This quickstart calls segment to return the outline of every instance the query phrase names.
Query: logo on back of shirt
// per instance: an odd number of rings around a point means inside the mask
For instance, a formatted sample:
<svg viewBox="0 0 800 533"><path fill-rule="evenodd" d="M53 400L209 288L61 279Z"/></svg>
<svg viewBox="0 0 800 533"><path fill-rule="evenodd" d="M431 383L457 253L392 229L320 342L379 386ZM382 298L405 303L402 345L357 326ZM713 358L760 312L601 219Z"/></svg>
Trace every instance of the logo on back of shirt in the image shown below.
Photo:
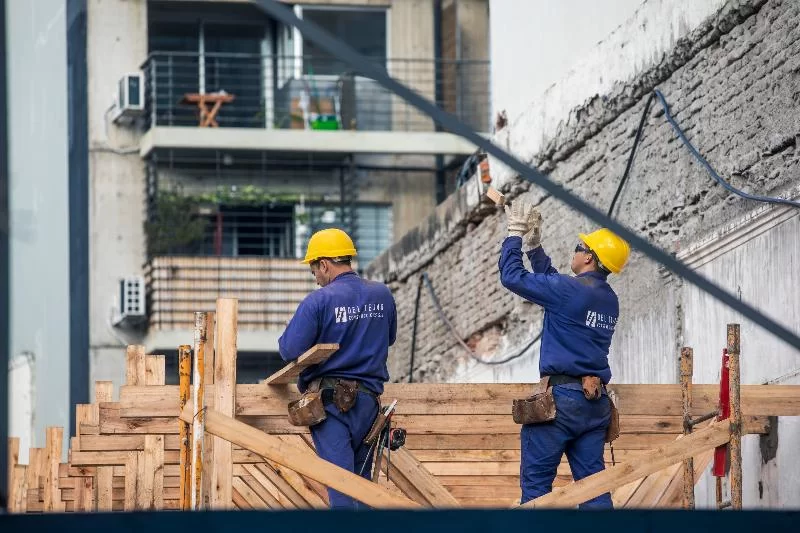
<svg viewBox="0 0 800 533"><path fill-rule="evenodd" d="M382 319L385 317L384 310L384 304L367 304L360 306L338 307L334 307L334 311L335 323L344 323L364 319Z"/></svg>
<svg viewBox="0 0 800 533"><path fill-rule="evenodd" d="M594 328L604 329L614 331L617 320L617 317L594 311L588 311L586 318L586 326Z"/></svg>

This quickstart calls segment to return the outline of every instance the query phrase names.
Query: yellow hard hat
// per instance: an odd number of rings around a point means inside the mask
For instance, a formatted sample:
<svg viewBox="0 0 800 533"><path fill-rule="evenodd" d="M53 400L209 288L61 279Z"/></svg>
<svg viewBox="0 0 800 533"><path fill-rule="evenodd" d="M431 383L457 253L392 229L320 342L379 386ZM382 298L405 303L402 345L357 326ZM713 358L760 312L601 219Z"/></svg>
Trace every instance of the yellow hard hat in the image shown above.
<svg viewBox="0 0 800 533"><path fill-rule="evenodd" d="M309 241L305 258L302 263L307 264L320 258L326 257L331 258L358 255L353 242L347 233L339 229L334 228L330 228L319 231L312 235Z"/></svg>
<svg viewBox="0 0 800 533"><path fill-rule="evenodd" d="M603 267L615 274L621 272L627 263L630 253L630 247L628 243L610 230L606 228L601 228L591 233L587 234L580 233L578 238L596 254L597 258Z"/></svg>

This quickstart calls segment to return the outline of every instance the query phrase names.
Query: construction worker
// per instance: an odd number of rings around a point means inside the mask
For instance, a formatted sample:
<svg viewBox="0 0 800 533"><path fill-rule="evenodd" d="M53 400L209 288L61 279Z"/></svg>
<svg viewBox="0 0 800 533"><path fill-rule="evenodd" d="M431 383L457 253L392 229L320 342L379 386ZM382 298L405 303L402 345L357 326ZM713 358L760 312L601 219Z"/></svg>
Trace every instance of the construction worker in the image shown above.
<svg viewBox="0 0 800 533"><path fill-rule="evenodd" d="M350 236L338 229L325 229L311 236L303 263L308 264L320 288L303 299L279 340L280 355L286 361L293 361L317 343L337 343L340 347L326 362L306 368L299 376L298 387L301 393L311 390L321 392L326 418L309 428L319 457L371 480L372 458L363 441L377 415L384 384L389 378L387 366L388 348L395 342L397 325L395 301L389 289L383 284L363 279L351 268L351 259L358 254ZM352 509L360 507L361 503L329 488L330 507Z"/></svg>
<svg viewBox="0 0 800 533"><path fill-rule="evenodd" d="M620 274L629 258L630 248L627 242L604 227L586 235L581 232L571 263L572 276L559 274L541 245L541 213L522 199L516 199L511 207L506 206L507 235L503 242L499 264L501 284L508 290L544 308L544 322L541 342L539 366L540 378L548 377L556 407L555 419L541 423L523 424L521 428L521 504L550 492L562 457L565 451L574 479L578 480L603 470L605 439L611 416L611 405L604 387L612 378L607 355L619 313L618 297L607 281L608 274ZM606 493L582 504L580 508L613 508L610 494ZM524 267L522 257L523 237L527 246L532 273ZM595 384L591 394L584 389Z"/></svg>

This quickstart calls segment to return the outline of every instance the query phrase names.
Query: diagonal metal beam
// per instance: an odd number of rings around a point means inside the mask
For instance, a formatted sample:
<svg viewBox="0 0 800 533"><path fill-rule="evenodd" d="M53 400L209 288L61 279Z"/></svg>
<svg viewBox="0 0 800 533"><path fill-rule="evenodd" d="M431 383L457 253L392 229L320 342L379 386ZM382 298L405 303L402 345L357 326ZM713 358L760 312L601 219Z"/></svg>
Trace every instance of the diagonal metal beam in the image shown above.
<svg viewBox="0 0 800 533"><path fill-rule="evenodd" d="M389 76L385 70L376 65L344 43L333 37L315 24L297 17L290 8L273 0L254 0L255 4L272 17L288 25L296 27L304 37L377 82L428 115L436 122L454 134L465 138L514 170L521 176L542 188L561 201L584 215L599 225L610 229L628 241L632 246L680 277L688 281L798 350L800 350L800 336L765 315L700 274L692 270L683 263L641 237L625 226L604 214L537 170L526 165L491 142L479 135L452 115L444 111L414 91Z"/></svg>

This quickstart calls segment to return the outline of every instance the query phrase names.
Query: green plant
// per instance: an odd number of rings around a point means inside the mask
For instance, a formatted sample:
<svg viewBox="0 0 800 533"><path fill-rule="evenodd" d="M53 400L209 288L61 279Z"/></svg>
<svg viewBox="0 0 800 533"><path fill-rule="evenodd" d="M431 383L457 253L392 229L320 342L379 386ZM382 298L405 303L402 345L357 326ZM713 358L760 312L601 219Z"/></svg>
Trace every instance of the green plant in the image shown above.
<svg viewBox="0 0 800 533"><path fill-rule="evenodd" d="M185 196L176 191L163 191L158 193L153 216L144 223L147 240L148 252L152 255L164 254L176 250L185 250L190 249L201 244L209 222L206 218L197 216L196 209L198 204L196 200L189 196Z"/></svg>

